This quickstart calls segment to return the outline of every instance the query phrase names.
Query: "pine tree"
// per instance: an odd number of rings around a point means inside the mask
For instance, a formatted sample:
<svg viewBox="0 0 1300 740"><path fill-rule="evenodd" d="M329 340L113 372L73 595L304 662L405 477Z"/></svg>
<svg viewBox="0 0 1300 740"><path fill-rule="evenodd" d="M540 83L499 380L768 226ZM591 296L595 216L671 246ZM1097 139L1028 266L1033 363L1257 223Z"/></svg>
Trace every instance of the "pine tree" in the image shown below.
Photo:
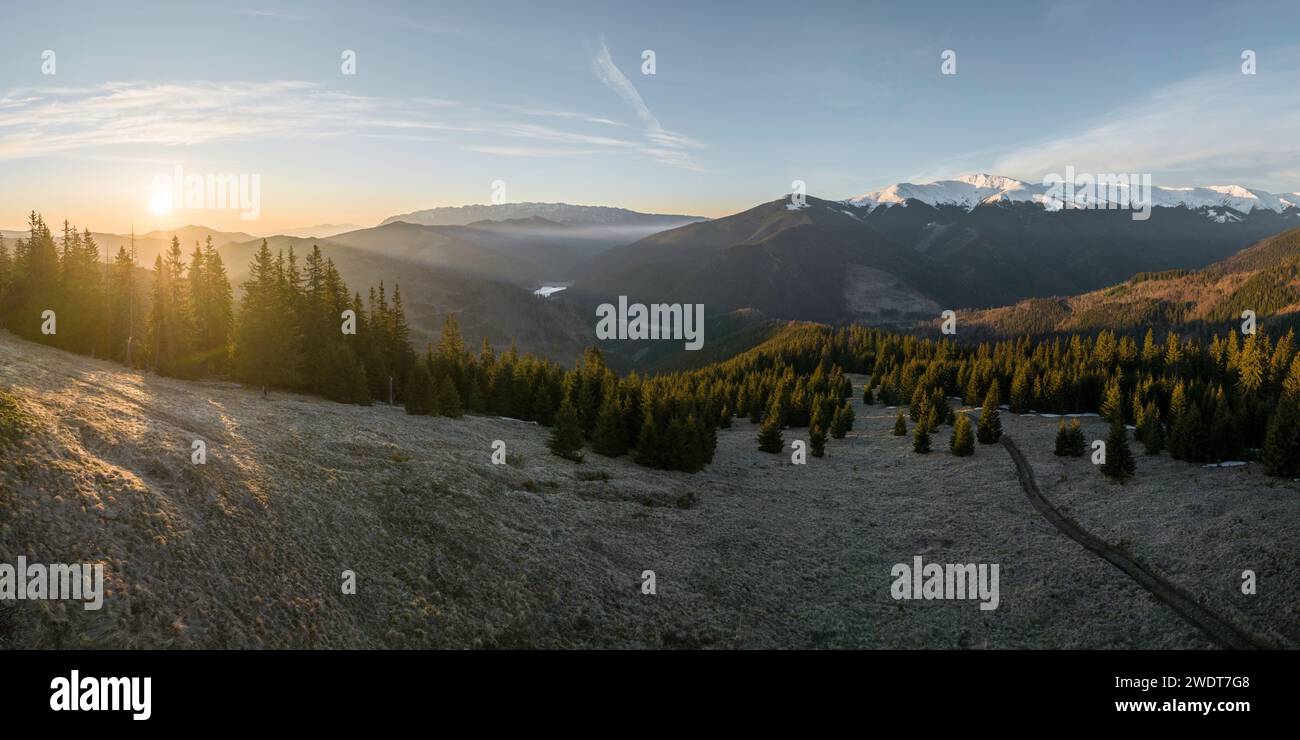
<svg viewBox="0 0 1300 740"><path fill-rule="evenodd" d="M661 445L659 431L659 427L654 410L652 409L644 415L642 425L637 437L635 462L640 465L651 467L662 467L661 458Z"/></svg>
<svg viewBox="0 0 1300 740"><path fill-rule="evenodd" d="M1078 419L1072 419L1068 426L1063 419L1058 423L1058 430L1056 438L1055 452L1057 456L1082 457L1086 450L1086 442Z"/></svg>
<svg viewBox="0 0 1300 740"><path fill-rule="evenodd" d="M1014 413L1023 413L1029 410L1033 404L1032 389L1028 364L1022 363L1015 374L1011 386L1010 410Z"/></svg>
<svg viewBox="0 0 1300 740"><path fill-rule="evenodd" d="M958 413L955 421L953 433L950 440L950 450L957 457L974 455L974 436L971 423L967 413Z"/></svg>
<svg viewBox="0 0 1300 740"><path fill-rule="evenodd" d="M139 342L141 337L143 313L138 306L138 297L136 293L134 260L124 247L120 247L109 271L107 284L105 353L113 359L127 364L134 364L139 359L129 351L128 345Z"/></svg>
<svg viewBox="0 0 1300 740"><path fill-rule="evenodd" d="M1300 355L1297 355L1284 382L1281 397L1269 420L1262 455L1263 464L1270 475L1292 478L1300 477Z"/></svg>
<svg viewBox="0 0 1300 740"><path fill-rule="evenodd" d="M927 423L916 423L913 435L913 451L922 454L928 454L931 450L931 445ZM927 406L927 413L930 411Z"/></svg>
<svg viewBox="0 0 1300 740"><path fill-rule="evenodd" d="M843 439L846 435L850 423L845 412L847 406L840 406L835 408L830 427L830 436L836 439Z"/></svg>
<svg viewBox="0 0 1300 740"><path fill-rule="evenodd" d="M436 406L434 395L434 382L426 363L416 363L406 390L404 404L406 413L413 415L429 415L435 412Z"/></svg>
<svg viewBox="0 0 1300 740"><path fill-rule="evenodd" d="M567 397L562 403L555 416L555 421L547 444L552 454L577 462L581 462L583 458L582 452L583 438L577 412L571 400Z"/></svg>
<svg viewBox="0 0 1300 740"><path fill-rule="evenodd" d="M627 437L623 424L623 408L616 393L609 393L604 400L596 424L592 440L592 450L598 454L610 457L617 457L627 453Z"/></svg>
<svg viewBox="0 0 1300 740"><path fill-rule="evenodd" d="M928 401L928 397L923 386L919 382L914 389L910 401L908 411L909 418L915 423L920 424L926 423L925 408Z"/></svg>
<svg viewBox="0 0 1300 740"><path fill-rule="evenodd" d="M1002 430L998 408L999 401L998 394L998 385L994 383L986 394L978 423L977 435L978 441L982 444L993 444L999 441L1002 434Z"/></svg>
<svg viewBox="0 0 1300 740"><path fill-rule="evenodd" d="M1168 446L1172 457L1192 462L1205 462L1209 456L1208 436L1199 405L1195 402L1191 402L1183 413L1179 414L1169 435Z"/></svg>
<svg viewBox="0 0 1300 740"><path fill-rule="evenodd" d="M827 438L826 432L820 426L815 426L810 429L809 440L809 449L811 456L819 458L824 457L825 453L825 446Z"/></svg>
<svg viewBox="0 0 1300 740"><path fill-rule="evenodd" d="M1168 418L1171 424L1176 424L1180 416L1186 411L1188 402L1186 396L1186 390L1183 381L1179 380L1172 391L1169 406L1169 411Z"/></svg>
<svg viewBox="0 0 1300 740"><path fill-rule="evenodd" d="M1113 421L1117 420L1123 423L1125 419L1123 397L1118 376L1111 378L1107 384L1101 409L1101 416L1108 421Z"/></svg>
<svg viewBox="0 0 1300 740"><path fill-rule="evenodd" d="M907 433L904 412L900 411L897 416L892 432L893 436L905 436Z"/></svg>
<svg viewBox="0 0 1300 740"><path fill-rule="evenodd" d="M451 376L445 374L441 377L436 379L435 384L436 389L435 400L435 407L439 415L454 418L460 418L464 412L464 407L459 393ZM417 365L422 364L417 361Z"/></svg>
<svg viewBox="0 0 1300 740"><path fill-rule="evenodd" d="M245 282L236 336L235 350L237 375L243 382L266 389L271 386L292 386L295 381L294 373L299 364L296 360L297 346L292 329L285 321L289 311L281 281L282 271L278 270L276 261L271 256L267 242L263 240L262 245L250 264L249 277Z"/></svg>
<svg viewBox="0 0 1300 740"><path fill-rule="evenodd" d="M1146 455L1157 455L1165 448L1166 440L1164 428L1159 416L1158 408L1154 402L1149 402L1144 409L1142 423L1138 429L1137 436L1142 441Z"/></svg>
<svg viewBox="0 0 1300 740"><path fill-rule="evenodd" d="M1102 472L1110 478L1122 481L1132 476L1135 470L1135 460L1128 443L1126 428L1121 420L1116 419L1111 422L1110 431L1106 445L1106 460L1101 466Z"/></svg>
<svg viewBox="0 0 1300 740"><path fill-rule="evenodd" d="M769 453L780 453L783 447L782 428L784 424L784 411L779 393L775 393L769 406L768 410L763 419L757 438L760 450Z"/></svg>
<svg viewBox="0 0 1300 740"><path fill-rule="evenodd" d="M862 399L864 405L874 405L875 401L870 384L868 382L864 387Z"/></svg>
<svg viewBox="0 0 1300 740"><path fill-rule="evenodd" d="M229 367L229 355L234 322L233 293L222 257L213 245L212 238L208 235L203 252L203 270L202 305L196 306L201 324L199 350L205 358L208 370L212 372L225 372Z"/></svg>
<svg viewBox="0 0 1300 740"><path fill-rule="evenodd" d="M1055 445L1054 454L1057 456L1068 456L1069 440L1067 429L1064 420L1058 421L1058 428L1055 439Z"/></svg>

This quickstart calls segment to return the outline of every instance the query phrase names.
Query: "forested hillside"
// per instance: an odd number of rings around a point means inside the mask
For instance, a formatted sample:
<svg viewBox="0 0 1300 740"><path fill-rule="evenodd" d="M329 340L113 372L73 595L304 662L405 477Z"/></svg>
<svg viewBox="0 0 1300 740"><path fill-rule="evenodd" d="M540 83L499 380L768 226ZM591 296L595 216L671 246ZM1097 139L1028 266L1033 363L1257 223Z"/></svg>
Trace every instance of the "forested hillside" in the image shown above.
<svg viewBox="0 0 1300 740"><path fill-rule="evenodd" d="M314 250L300 265L293 250L273 256L264 244L254 256L239 306L234 306L224 266L209 244L186 260L177 241L156 260L148 286L138 286L130 255L120 249L112 267L98 263L98 248L85 232L66 227L60 241L34 212L28 237L0 251L0 303L7 328L27 338L184 378L227 374L251 387L302 390L346 403L401 402L409 413L458 417L467 411L508 416L552 426L551 451L578 460L586 447L607 457L630 454L643 466L697 471L712 461L717 431L738 415L763 424L756 445L765 452L781 451L783 427L809 427L815 449L853 429L851 372L870 375L864 398L909 407L918 452L929 451L929 436L943 423L965 424L949 407L948 396L963 396L968 406L982 404L981 440L997 441L993 427L1002 398L1013 412L1100 412L1117 426L1112 442L1127 447L1125 424L1132 424L1150 454L1167 448L1174 457L1196 462L1257 457L1276 475L1300 475L1300 366L1293 335L1223 333L1208 340L1170 330L1161 339L1150 329L1141 343L1110 331L1037 341L1024 338L970 346L856 326L837 328L793 322L756 348L697 370L648 376L617 376L593 347L570 369L510 350L500 354L485 342L477 354L464 346L454 316L446 320L439 343L420 352L411 346L400 288L370 287L368 301L345 285L331 262ZM55 311L57 331L47 332L47 311Z"/></svg>

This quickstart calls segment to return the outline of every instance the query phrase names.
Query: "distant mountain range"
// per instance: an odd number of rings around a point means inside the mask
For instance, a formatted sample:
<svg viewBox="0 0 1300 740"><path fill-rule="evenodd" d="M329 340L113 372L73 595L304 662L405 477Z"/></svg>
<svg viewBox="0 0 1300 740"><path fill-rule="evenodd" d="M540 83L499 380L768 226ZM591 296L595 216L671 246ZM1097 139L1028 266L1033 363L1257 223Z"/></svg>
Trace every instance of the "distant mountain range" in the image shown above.
<svg viewBox="0 0 1300 740"><path fill-rule="evenodd" d="M1118 283L1138 273L1204 267L1259 240L1300 225L1300 211L1286 197L1242 188L1196 188L1183 191L1178 205L1155 205L1148 221L1133 220L1128 210L1053 209L1034 199L1035 186L1008 178L980 175L921 186L898 185L839 202L807 197L801 208L787 196L733 215L662 232L602 253L578 267L566 299L608 300L611 295L628 294L654 301L704 303L709 314L752 308L774 318L906 325L949 308L984 308L1014 303L1026 298L1077 294ZM1169 204L1173 191L1163 191L1152 200Z"/></svg>
<svg viewBox="0 0 1300 740"><path fill-rule="evenodd" d="M384 220L381 225L400 221L428 225L465 225L483 220L498 221L535 218L570 226L628 227L664 229L706 219L696 216L641 213L621 208L553 203L522 202L487 205L483 204L427 209L390 217Z"/></svg>
<svg viewBox="0 0 1300 740"><path fill-rule="evenodd" d="M281 231L281 235L308 238L327 238L334 235L366 228L357 224L319 224L313 226L301 227Z"/></svg>
<svg viewBox="0 0 1300 740"><path fill-rule="evenodd" d="M1292 259L1300 213L1290 196L1233 186L1160 191L1150 219L1136 222L1126 210L1053 209L1038 198L1043 188L1010 178L976 175L921 185L902 183L841 201L807 197L801 206L784 197L720 219L642 213L616 208L529 203L433 209L392 217L379 226L326 234L268 236L272 250L294 248L301 258L318 244L354 290L400 283L418 343L433 338L447 313L457 313L468 342L488 338L500 346L517 339L521 348L567 362L594 339L595 306L622 295L652 303L704 303L710 348L742 349L785 320L864 323L905 328L933 320L944 309L961 310L963 326L992 333L1068 330L1219 319L1239 312L1243 300L1258 312L1286 312L1295 299L1297 260ZM176 235L187 255L208 237L219 247L237 291L261 236L189 226L135 235L137 263L146 270ZM605 342L615 364L666 367L678 362L662 348L639 343ZM130 235L95 233L106 254L130 243ZM541 286L568 286L546 299L532 293ZM3 231L9 245L26 232ZM332 231L324 224L304 231Z"/></svg>
<svg viewBox="0 0 1300 740"><path fill-rule="evenodd" d="M979 173L951 179L919 184L900 183L847 199L847 203L860 208L874 208L880 206L907 205L910 200L933 206L956 206L970 210L979 205L1002 203L1031 203L1050 208L1059 208L1058 198L1051 197L1049 186L1006 177ZM1276 194L1235 185L1175 188L1154 186L1150 189L1152 206L1171 208L1179 206L1202 211L1213 220L1228 220L1228 212L1248 213L1254 210L1268 210L1280 213L1300 206L1300 192Z"/></svg>

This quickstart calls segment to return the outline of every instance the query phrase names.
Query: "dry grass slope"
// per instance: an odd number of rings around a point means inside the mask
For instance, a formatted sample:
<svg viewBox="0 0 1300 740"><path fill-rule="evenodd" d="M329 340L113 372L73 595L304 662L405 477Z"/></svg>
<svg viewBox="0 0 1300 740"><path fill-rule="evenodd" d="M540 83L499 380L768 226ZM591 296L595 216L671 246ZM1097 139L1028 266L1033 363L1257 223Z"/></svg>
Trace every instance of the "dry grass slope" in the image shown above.
<svg viewBox="0 0 1300 740"><path fill-rule="evenodd" d="M1129 648L1210 647L1201 635L1115 569L1062 536L1027 503L1003 448L979 446L973 458L912 454L910 439L890 436L894 411L858 405L856 430L804 466L756 451L754 426L744 421L720 433L716 462L701 474L663 473L593 454L580 466L547 454L544 428L505 419L411 417L387 407L358 408L283 393L266 400L233 384L177 382L0 336L0 387L16 400L28 432L0 452L0 562L103 562L110 591L99 613L64 602L16 602L0 624L0 640L17 647L308 648L520 647ZM1252 469L1203 470L1165 459L1142 463L1137 484L1114 486L1081 461L1059 461L1050 454L1055 420L1015 416L1004 421L1033 461L1046 494L1104 536L1115 539L1257 630L1283 633L1296 644L1296 486L1272 482ZM889 569L918 555L930 562L1001 564L1001 607L985 613L974 602L894 601ZM1237 570L1258 567L1262 592L1250 602L1233 595ZM490 464L494 439L507 442L508 465ZM189 462L195 438L208 444L207 465ZM342 571L357 573L357 595L340 594ZM641 572L657 574L658 594L641 594ZM787 444L804 430L786 430Z"/></svg>

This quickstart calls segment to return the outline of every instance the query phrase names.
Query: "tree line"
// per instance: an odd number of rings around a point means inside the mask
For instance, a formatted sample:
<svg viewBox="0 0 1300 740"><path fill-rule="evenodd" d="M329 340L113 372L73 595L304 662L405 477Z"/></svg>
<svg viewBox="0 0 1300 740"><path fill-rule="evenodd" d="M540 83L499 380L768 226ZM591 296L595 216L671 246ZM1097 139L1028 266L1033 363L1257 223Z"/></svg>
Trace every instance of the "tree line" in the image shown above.
<svg viewBox="0 0 1300 740"><path fill-rule="evenodd" d="M768 453L783 449L782 429L806 426L813 455L823 455L827 438L843 438L854 425L852 372L870 376L863 400L907 408L919 452L940 424L954 425L953 453L971 452L969 421L949 407L950 396L982 409L975 437L984 444L998 441L997 409L1004 398L1012 412L1097 412L1112 422L1112 442L1127 444L1127 424L1149 451L1197 463L1256 458L1274 475L1300 477L1300 360L1292 331L1278 337L1229 331L1207 338L1148 330L1142 339L1109 331L1035 341L1027 337L969 345L859 326L832 327L793 321L756 348L699 369L652 376L615 374L595 347L586 350L571 369L515 350L498 352L486 340L476 353L465 347L454 314L446 317L439 342L418 353L412 345L400 288L350 292L333 263L316 248L301 262L293 249L273 255L265 240L252 259L237 306L221 256L211 243L195 247L187 260L176 237L148 273L135 267L134 256L121 246L111 261L103 260L91 234L65 224L60 239L32 212L27 236L11 249L0 239L0 323L26 338L183 378L226 375L253 387L298 390L346 403L400 402L410 414L495 414L551 426L550 447L558 455L579 460L586 450L668 470L697 471L713 460L718 432L739 416L759 425L757 446ZM42 333L42 311L58 314L58 333ZM1126 461L1119 477L1133 473Z"/></svg>

